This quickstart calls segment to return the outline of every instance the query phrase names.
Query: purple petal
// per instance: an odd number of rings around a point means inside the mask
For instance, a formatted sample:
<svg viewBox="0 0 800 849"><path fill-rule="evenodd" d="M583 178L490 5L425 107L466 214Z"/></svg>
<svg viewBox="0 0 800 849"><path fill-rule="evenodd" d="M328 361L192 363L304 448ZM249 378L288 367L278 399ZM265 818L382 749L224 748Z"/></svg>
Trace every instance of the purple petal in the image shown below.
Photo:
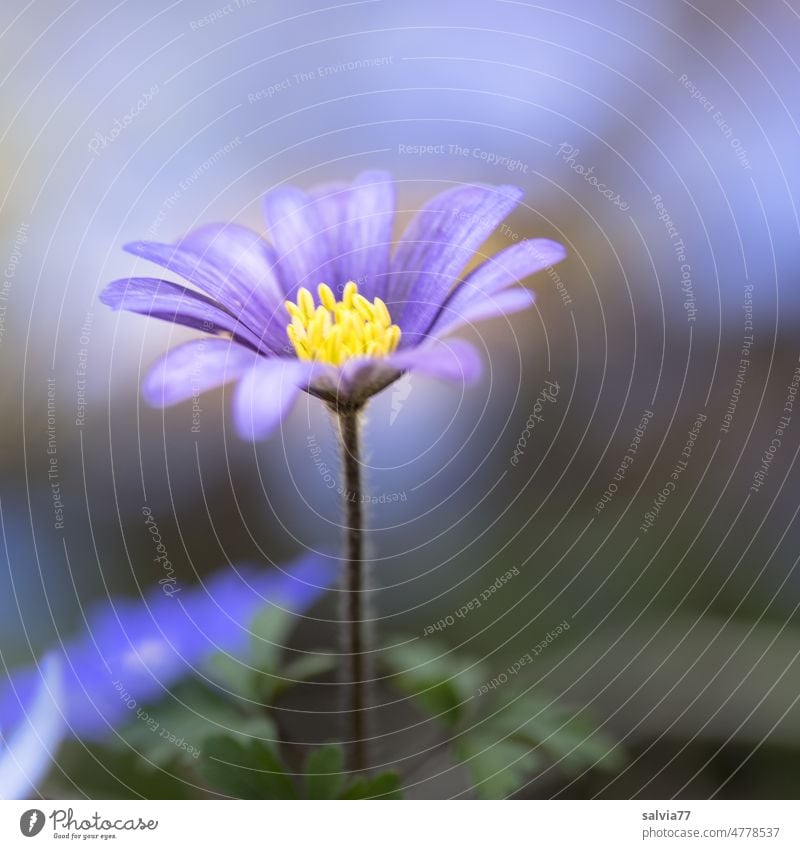
<svg viewBox="0 0 800 849"><path fill-rule="evenodd" d="M238 434L244 439L255 441L266 438L280 423L301 390L300 383L308 385L314 364L286 358L269 359L262 359L247 372L237 386L234 398L234 418Z"/></svg>
<svg viewBox="0 0 800 849"><path fill-rule="evenodd" d="M0 751L2 748L3 742L24 719L26 711L26 706L31 704L41 683L41 674L38 668L29 667L14 674L13 678L0 683Z"/></svg>
<svg viewBox="0 0 800 849"><path fill-rule="evenodd" d="M260 340L252 331L216 302L204 295L170 282L152 278L129 278L115 281L107 285L100 295L100 300L114 310L125 310L194 328L211 334L230 333L256 348L260 348Z"/></svg>
<svg viewBox="0 0 800 849"><path fill-rule="evenodd" d="M476 349L469 343L459 339L444 341L436 339L427 341L415 347L399 351L387 358L387 363L401 371L413 371L441 379L459 382L471 383L478 379L482 371L482 362Z"/></svg>
<svg viewBox="0 0 800 849"><path fill-rule="evenodd" d="M318 238L325 244L327 257L327 278L318 282L325 282L337 292L348 281L345 259L342 255L342 245L343 223L347 216L347 202L349 191L349 184L338 181L312 187L307 195L323 228Z"/></svg>
<svg viewBox="0 0 800 849"><path fill-rule="evenodd" d="M88 620L88 633L65 646L67 693L65 709L71 732L77 736L101 737L112 727L130 719L132 710L142 702L162 695L170 684L190 672L197 659L191 633L179 624L186 619L179 602L180 594L170 599L158 589L157 594L137 601L132 599L114 599L91 610Z"/></svg>
<svg viewBox="0 0 800 849"><path fill-rule="evenodd" d="M444 303L454 310L461 309L474 299L499 292L505 288L561 261L566 257L566 250L561 244L547 239L531 239L514 244L491 257L470 273Z"/></svg>
<svg viewBox="0 0 800 849"><path fill-rule="evenodd" d="M300 285L312 288L319 282L325 282L338 292L347 281L355 280L367 298L377 294L376 285L386 286L391 246L395 201L394 182L388 172L368 171L358 175L352 184L337 182L312 188L307 195L297 190L285 188L271 193L265 198L264 206L272 240L277 248L287 293L293 297Z"/></svg>
<svg viewBox="0 0 800 849"><path fill-rule="evenodd" d="M259 281L254 281L249 290L245 291L232 279L227 276L228 264L218 268L209 258L202 258L194 251L175 245L141 241L124 245L125 250L139 257L153 262L181 276L196 286L245 324L269 347L277 353L284 340L277 326L270 326L270 316L278 311L278 304L268 307L254 300L251 294ZM202 235L197 238L202 241Z"/></svg>
<svg viewBox="0 0 800 849"><path fill-rule="evenodd" d="M216 572L197 586L179 587L168 596L159 588L152 589L143 600L115 600L94 610L89 617L89 634L67 646L70 675L66 708L73 734L93 738L103 738L111 728L130 719L132 698L134 706L163 697L174 683L196 671L206 658L220 651L240 656L249 646L253 616L269 605L294 613L303 613L331 583L335 573L334 562L309 553L280 570L243 565Z"/></svg>
<svg viewBox="0 0 800 849"><path fill-rule="evenodd" d="M324 557L314 553L297 557L289 566L268 572L269 584L263 587L262 592L275 604L296 611L304 610L326 591L338 574L341 565L337 557ZM259 568L259 574L264 575L265 570Z"/></svg>
<svg viewBox="0 0 800 849"><path fill-rule="evenodd" d="M347 196L346 222L343 226L339 243L342 254L339 263L347 268L341 282L356 281L362 293L370 299L384 296L389 283L388 275L395 210L395 184L390 174L382 171L369 171L359 174Z"/></svg>
<svg viewBox="0 0 800 849"><path fill-rule="evenodd" d="M182 601L187 621L195 626L190 629L192 646L200 647L203 654L221 650L231 653L245 652L251 635L250 624L254 616L267 606L291 612L304 612L323 594L332 581L336 571L334 561L306 553L284 568L266 569L262 566L244 565L218 573Z"/></svg>
<svg viewBox="0 0 800 849"><path fill-rule="evenodd" d="M493 296L480 293L459 309L457 304L445 304L440 315L430 330L431 335L440 336L465 325L472 325L479 321L510 314L530 308L536 302L533 293L520 287L497 293Z"/></svg>
<svg viewBox="0 0 800 849"><path fill-rule="evenodd" d="M360 356L348 359L338 368L334 383L336 390L346 394L360 386L377 383L393 375L397 370L390 363L388 358Z"/></svg>
<svg viewBox="0 0 800 849"><path fill-rule="evenodd" d="M235 224L220 223L207 225L194 230L180 240L178 245L210 263L226 277L231 292L249 313L255 311L267 318L273 314L276 306L282 303L284 295L275 270L276 262L274 250L260 235L249 229Z"/></svg>
<svg viewBox="0 0 800 849"><path fill-rule="evenodd" d="M64 695L62 661L55 653L44 659L39 672L38 683L32 700L21 708L22 718L14 729L0 729L0 799L22 799L30 796L47 773L55 759L57 750L66 732L65 718L63 713Z"/></svg>
<svg viewBox="0 0 800 849"><path fill-rule="evenodd" d="M467 186L449 190L433 198L411 221L401 239L392 260L391 302L397 303L407 291L407 302L399 323L402 330L417 334L425 332L463 269L483 242L519 202L523 190L510 186L489 187Z"/></svg>
<svg viewBox="0 0 800 849"><path fill-rule="evenodd" d="M308 194L312 201L318 205L318 210L326 229L336 228L343 217L344 205L341 201L351 184L344 181L338 180L314 185L309 189Z"/></svg>
<svg viewBox="0 0 800 849"><path fill-rule="evenodd" d="M288 297L294 299L297 289L301 286L314 289L318 283L331 280L335 269L331 261L334 256L329 239L326 218L330 219L331 209L321 213L319 203L301 191L291 187L283 187L267 194L263 205L270 238L275 249L284 289Z"/></svg>
<svg viewBox="0 0 800 849"><path fill-rule="evenodd" d="M152 367L142 384L144 398L153 406L164 407L179 403L230 381L241 378L260 357L252 351L231 341L205 338L191 341L170 350Z"/></svg>

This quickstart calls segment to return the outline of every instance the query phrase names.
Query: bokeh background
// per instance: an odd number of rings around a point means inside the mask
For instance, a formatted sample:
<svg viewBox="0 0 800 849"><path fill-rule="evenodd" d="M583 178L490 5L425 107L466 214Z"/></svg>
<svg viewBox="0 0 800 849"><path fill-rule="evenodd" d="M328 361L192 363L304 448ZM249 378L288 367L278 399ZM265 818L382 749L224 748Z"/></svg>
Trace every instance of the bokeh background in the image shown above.
<svg viewBox="0 0 800 849"><path fill-rule="evenodd" d="M299 552L338 544L340 507L314 461L317 444L335 469L337 445L323 409L304 400L274 437L253 447L236 439L223 392L203 396L198 428L189 403L163 412L146 407L138 394L142 373L163 350L194 333L102 307L96 295L111 279L154 271L120 249L140 237L171 241L201 222L233 220L260 228L259 200L271 187L348 179L365 168L389 168L398 179L402 223L434 192L462 182L514 183L525 188L525 204L483 249L490 254L519 237L548 236L568 246L568 261L525 282L538 295L535 310L464 332L484 350L486 375L466 391L414 376L373 401L367 428L370 492L399 496L370 508L378 644L418 638L514 567L520 572L481 608L438 635L449 645L483 658L500 673L566 619L572 626L522 673L525 683L592 714L629 754L616 773L541 771L520 792L528 797L796 797L800 790L800 573L797 569L800 406L791 411L760 487L753 481L776 434L800 355L798 270L800 4L669 0L533 3L499 0L310 2L258 0L46 4L5 0L0 13L0 174L0 352L2 356L0 650L5 669L29 663L59 636L80 632L86 607L109 597L137 596L160 578L141 510L150 506L185 586L228 563L260 561L271 569ZM311 686L296 691L288 713L295 740L324 741L337 735L327 692ZM399 707L383 711L385 760L429 747L431 736ZM333 592L297 627L296 647L334 645L338 606ZM460 772L443 761L422 763L412 794L449 796L468 791ZM652 523L646 520L700 419L688 461ZM557 399L525 430L546 381L559 383ZM633 463L614 481L641 419L651 413ZM56 457L63 516L53 510L51 458Z"/></svg>

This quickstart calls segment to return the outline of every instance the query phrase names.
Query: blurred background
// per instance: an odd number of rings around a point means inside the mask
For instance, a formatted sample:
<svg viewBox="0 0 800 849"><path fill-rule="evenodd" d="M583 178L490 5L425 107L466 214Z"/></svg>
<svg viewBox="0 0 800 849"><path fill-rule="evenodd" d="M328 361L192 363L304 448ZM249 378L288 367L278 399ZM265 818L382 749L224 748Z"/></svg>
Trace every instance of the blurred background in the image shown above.
<svg viewBox="0 0 800 849"><path fill-rule="evenodd" d="M150 506L183 585L229 563L260 561L269 569L302 551L331 549L339 540L340 505L315 464L317 445L335 470L336 442L324 410L305 398L274 437L253 447L236 439L225 393L203 395L199 419L189 403L158 412L140 400L141 374L167 348L196 333L102 307L96 298L104 283L133 273L161 276L120 249L131 239L173 240L200 223L230 219L261 229L259 200L271 187L349 179L365 168L388 168L399 181L400 224L434 192L462 182L512 183L525 188L525 203L482 250L487 255L525 237L552 237L568 246L568 261L525 282L537 295L536 309L465 332L482 349L487 371L479 386L463 390L414 376L373 400L366 433L372 495L398 496L369 507L378 644L418 638L514 568L519 573L437 638L502 672L565 620L571 626L519 674L527 685L593 714L598 726L620 740L628 759L615 773L540 771L519 791L523 797L796 797L800 792L800 572L797 568L800 414L791 389L799 362L798 160L800 4L743 2L446 0L442 2L221 0L104 3L80 0L55 10L43 2L5 1L0 16L2 214L0 220L0 352L2 356L0 652L5 669L29 663L59 636L81 631L85 606L112 596L137 596L160 579L141 507ZM324 742L337 734L326 690L309 685L294 692L287 715L294 739ZM383 760L426 750L431 736L400 705L381 711ZM293 647L336 645L337 600L332 592L299 624ZM449 797L465 790L459 770L425 762L412 794ZM557 382L558 395L531 421L540 392Z"/></svg>

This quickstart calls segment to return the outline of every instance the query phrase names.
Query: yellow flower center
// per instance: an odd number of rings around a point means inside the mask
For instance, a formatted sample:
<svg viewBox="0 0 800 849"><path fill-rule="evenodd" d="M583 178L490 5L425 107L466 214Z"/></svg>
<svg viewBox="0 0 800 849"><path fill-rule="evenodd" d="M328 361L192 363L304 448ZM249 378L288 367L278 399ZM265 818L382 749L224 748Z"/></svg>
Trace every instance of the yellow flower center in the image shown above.
<svg viewBox="0 0 800 849"><path fill-rule="evenodd" d="M286 301L285 306L292 319L285 330L300 360L313 360L337 366L354 357L385 357L396 350L401 336L400 328L393 323L386 304L378 297L371 302L358 292L357 284L351 281L345 285L341 300L337 301L331 288L325 284L318 285L319 305L315 305L314 298L309 290L300 287L296 302Z"/></svg>

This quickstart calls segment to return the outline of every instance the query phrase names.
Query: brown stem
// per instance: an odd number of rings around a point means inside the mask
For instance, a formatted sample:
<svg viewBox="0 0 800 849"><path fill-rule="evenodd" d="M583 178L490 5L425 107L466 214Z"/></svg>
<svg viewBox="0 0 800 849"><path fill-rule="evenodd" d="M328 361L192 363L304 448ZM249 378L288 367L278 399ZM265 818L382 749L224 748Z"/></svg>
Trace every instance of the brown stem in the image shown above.
<svg viewBox="0 0 800 849"><path fill-rule="evenodd" d="M338 408L337 412L342 446L342 463L344 476L345 526L346 543L343 586L345 600L346 652L346 683L348 698L349 735L351 739L350 754L353 772L365 770L367 766L368 651L365 616L367 589L365 576L364 541L364 521L362 505L362 481L360 451L360 409Z"/></svg>

